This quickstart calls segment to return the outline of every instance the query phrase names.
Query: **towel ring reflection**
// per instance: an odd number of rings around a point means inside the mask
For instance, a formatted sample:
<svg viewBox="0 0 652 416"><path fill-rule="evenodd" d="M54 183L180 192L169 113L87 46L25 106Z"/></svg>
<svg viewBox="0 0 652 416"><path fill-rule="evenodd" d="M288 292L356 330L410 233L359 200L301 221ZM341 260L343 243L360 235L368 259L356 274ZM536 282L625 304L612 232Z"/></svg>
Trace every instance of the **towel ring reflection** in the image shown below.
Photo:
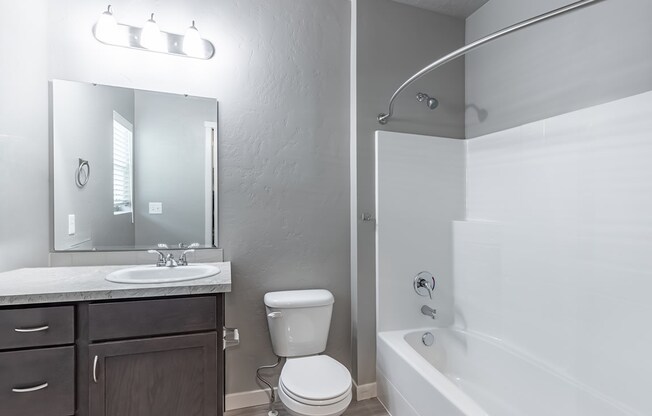
<svg viewBox="0 0 652 416"><path fill-rule="evenodd" d="M90 165L88 161L80 158L78 167L76 170L75 181L78 188L84 188L88 182L90 177Z"/></svg>

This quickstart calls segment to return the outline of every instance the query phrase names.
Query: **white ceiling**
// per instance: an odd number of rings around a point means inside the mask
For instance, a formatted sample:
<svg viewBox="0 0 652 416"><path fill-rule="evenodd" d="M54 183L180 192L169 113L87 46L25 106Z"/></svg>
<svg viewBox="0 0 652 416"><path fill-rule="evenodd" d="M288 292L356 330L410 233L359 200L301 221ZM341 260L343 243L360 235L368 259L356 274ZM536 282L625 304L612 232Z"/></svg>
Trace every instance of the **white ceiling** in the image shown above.
<svg viewBox="0 0 652 416"><path fill-rule="evenodd" d="M398 2L430 10L440 13L464 19L469 16L483 5L490 0L393 0Z"/></svg>

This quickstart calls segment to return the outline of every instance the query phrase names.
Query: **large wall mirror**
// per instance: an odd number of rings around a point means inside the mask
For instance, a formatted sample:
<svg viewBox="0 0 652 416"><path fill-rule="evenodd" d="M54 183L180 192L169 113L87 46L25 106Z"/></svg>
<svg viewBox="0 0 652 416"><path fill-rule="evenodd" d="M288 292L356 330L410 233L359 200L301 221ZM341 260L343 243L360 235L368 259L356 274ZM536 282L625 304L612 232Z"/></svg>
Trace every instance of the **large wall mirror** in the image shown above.
<svg viewBox="0 0 652 416"><path fill-rule="evenodd" d="M54 80L51 84L54 251L93 251L147 249L166 243L170 248L198 243L200 247L215 247L217 242L217 136L218 102L212 99L67 81Z"/></svg>

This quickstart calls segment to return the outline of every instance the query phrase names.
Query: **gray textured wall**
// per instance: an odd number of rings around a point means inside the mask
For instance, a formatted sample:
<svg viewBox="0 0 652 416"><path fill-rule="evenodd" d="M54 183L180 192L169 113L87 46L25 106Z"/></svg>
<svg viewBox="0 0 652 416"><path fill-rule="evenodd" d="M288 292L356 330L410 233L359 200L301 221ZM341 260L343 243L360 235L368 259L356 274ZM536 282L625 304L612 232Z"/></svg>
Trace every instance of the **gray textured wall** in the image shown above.
<svg viewBox="0 0 652 416"><path fill-rule="evenodd" d="M0 63L0 271L47 264L49 237L48 130L47 38L44 31L47 26L47 0L37 0L30 2L4 2L0 16L0 50L3 54ZM26 21L34 25L35 30L22 31ZM20 42L16 41L15 33L21 33Z"/></svg>
<svg viewBox="0 0 652 416"><path fill-rule="evenodd" d="M438 58L464 44L464 21L388 0L357 0L357 128L357 218L364 212L375 213L375 200L374 131L383 130L457 138L464 138L464 60L457 61L427 76L409 88L396 102L395 118L386 126L380 126L376 120L378 113L385 112L389 99L397 87L416 72ZM352 285L357 293L354 299L354 348L357 352L357 362L354 369L354 376L359 384L373 383L375 379L375 226L371 223L358 221L357 278L354 273ZM440 99L440 106L434 112L415 100L415 96L420 90Z"/></svg>
<svg viewBox="0 0 652 416"><path fill-rule="evenodd" d="M227 259L233 261L233 292L227 296L227 325L241 327L242 346L227 353L227 392L258 389L254 373L256 366L273 361L262 300L268 290L322 287L332 290L337 300L327 353L349 366L351 358L350 344L349 139L349 4L348 0L188 1L165 0L155 1L118 0L112 3L119 20L137 25L154 9L164 30L183 32L193 18L204 36L216 43L216 58L202 61L104 46L91 37L91 28L105 4L80 0L62 0L55 3L36 1L25 4L17 2L2 6L0 36L3 58L0 62L0 179L3 193L0 202L1 270L47 264L48 247L48 79L65 79L218 98L220 104L220 244ZM17 44L13 34L21 33L25 22L30 21L30 29Z"/></svg>
<svg viewBox="0 0 652 416"><path fill-rule="evenodd" d="M652 15L652 2L648 0L606 0L511 35L470 53L466 58L466 104L473 107L467 108L466 135L470 138L629 96L652 89L652 26L649 22ZM492 0L467 19L466 36L468 42L522 20L570 3L570 0ZM487 113L485 120L480 121L477 109Z"/></svg>
<svg viewBox="0 0 652 416"><path fill-rule="evenodd" d="M264 363L274 362L262 300L264 293L271 290L323 287L334 292L336 302L327 352L348 366L350 362L349 183L348 79L349 61L349 1L316 1L276 0L261 2L238 2L226 8L220 7L239 49L228 81L231 86L226 97L220 96L220 241L226 257L234 262L234 291L227 299L227 324L241 328L241 337L248 341L229 353L228 390L239 391L256 388L254 369Z"/></svg>
<svg viewBox="0 0 652 416"><path fill-rule="evenodd" d="M137 246L153 246L162 242L172 245L197 242L203 245L205 241L205 228L212 224L205 224L205 187L212 184L205 184L205 122L217 122L217 102L213 99L165 94L147 91L135 91L135 102L134 167L136 241ZM163 215L149 215L149 202L162 202Z"/></svg>
<svg viewBox="0 0 652 416"><path fill-rule="evenodd" d="M86 240L92 241L83 244L82 249L89 249L93 247L120 246L133 247L135 240L135 228L130 214L113 215L113 110L134 124L134 90L57 80L52 82L53 144L53 175L55 199L54 204L54 247L58 250L66 250ZM78 188L74 180L79 157L89 161L91 176L85 188ZM68 236L68 214L74 214L76 218L76 234Z"/></svg>

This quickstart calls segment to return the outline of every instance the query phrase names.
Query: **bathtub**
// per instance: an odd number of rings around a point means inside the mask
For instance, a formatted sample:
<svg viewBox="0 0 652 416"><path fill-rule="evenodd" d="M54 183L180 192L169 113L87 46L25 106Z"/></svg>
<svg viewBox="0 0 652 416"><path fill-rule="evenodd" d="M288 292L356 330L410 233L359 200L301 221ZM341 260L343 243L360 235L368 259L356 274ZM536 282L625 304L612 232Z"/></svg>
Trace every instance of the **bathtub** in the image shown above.
<svg viewBox="0 0 652 416"><path fill-rule="evenodd" d="M424 329L420 330L379 332L377 342L377 369L378 397L393 416L626 416L644 416L639 413L559 373L553 371L538 361L504 345L499 341L486 336L457 329ZM429 347L423 344L422 337L426 331L434 335L434 344Z"/></svg>

